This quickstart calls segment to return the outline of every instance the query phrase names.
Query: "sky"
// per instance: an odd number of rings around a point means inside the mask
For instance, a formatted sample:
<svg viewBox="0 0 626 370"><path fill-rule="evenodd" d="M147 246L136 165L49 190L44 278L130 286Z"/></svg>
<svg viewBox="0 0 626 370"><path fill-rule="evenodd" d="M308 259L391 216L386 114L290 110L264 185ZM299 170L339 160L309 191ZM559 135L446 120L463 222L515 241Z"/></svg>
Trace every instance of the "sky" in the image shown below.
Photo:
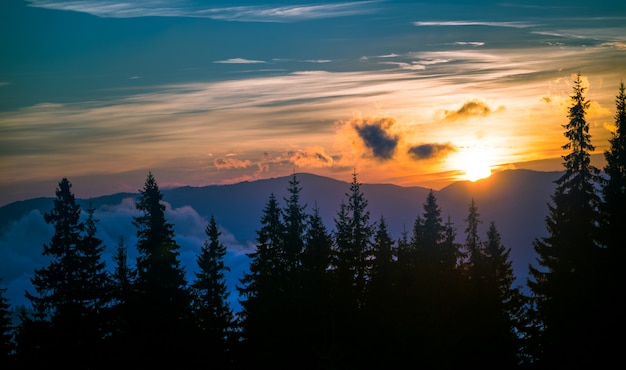
<svg viewBox="0 0 626 370"><path fill-rule="evenodd" d="M539 1L533 0L471 1L270 1L122 0L2 0L0 10L0 205L40 196L52 196L60 178L68 177L77 197L83 198L124 191L137 192L150 170L161 186L225 184L309 172L350 182L355 171L360 182L440 188L471 173L518 168L541 170L562 170L563 131L575 76L581 74L591 104L586 115L595 149L593 163L600 167L614 124L615 100L620 83L626 76L626 1Z"/></svg>

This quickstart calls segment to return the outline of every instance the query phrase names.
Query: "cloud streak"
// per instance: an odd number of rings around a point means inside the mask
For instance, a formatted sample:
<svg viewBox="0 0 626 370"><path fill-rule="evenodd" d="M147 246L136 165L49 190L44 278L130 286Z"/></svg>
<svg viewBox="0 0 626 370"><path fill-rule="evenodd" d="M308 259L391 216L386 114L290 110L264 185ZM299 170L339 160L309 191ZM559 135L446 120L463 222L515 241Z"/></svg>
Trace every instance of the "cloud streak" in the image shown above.
<svg viewBox="0 0 626 370"><path fill-rule="evenodd" d="M245 22L290 22L314 19L355 16L373 12L371 5L379 1L359 1L321 4L319 5L299 4L284 6L238 6L233 4L223 7L212 7L200 2L186 1L179 1L175 2L160 0L148 0L140 2L109 0L70 0L66 1L58 0L28 0L29 6L50 9L81 12L104 18L170 17L206 18L219 20Z"/></svg>

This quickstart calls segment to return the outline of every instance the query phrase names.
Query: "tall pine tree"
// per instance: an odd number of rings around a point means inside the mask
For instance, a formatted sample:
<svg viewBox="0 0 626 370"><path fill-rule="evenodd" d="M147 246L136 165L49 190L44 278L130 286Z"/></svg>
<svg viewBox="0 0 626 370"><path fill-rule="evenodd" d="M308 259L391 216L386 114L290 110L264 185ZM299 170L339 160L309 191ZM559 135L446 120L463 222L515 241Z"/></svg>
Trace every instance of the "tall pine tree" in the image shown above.
<svg viewBox="0 0 626 370"><path fill-rule="evenodd" d="M239 292L242 309L240 316L243 339L243 349L248 355L241 359L244 362L249 360L256 364L281 368L284 364L280 362L286 359L284 344L287 339L284 334L288 329L282 319L284 311L289 308L283 306L287 299L285 295L285 260L284 256L285 226L281 218L281 208L274 194L272 192L261 216L261 226L257 233L257 243L255 251L247 254L250 259L249 269L239 280L240 285L236 287ZM248 367L252 364L245 363Z"/></svg>
<svg viewBox="0 0 626 370"><path fill-rule="evenodd" d="M21 330L32 331L20 334L20 338L28 338L35 341L24 345L22 349L31 354L36 353L36 358L26 359L34 366L37 360L46 358L50 363L66 364L69 357L72 366L81 367L95 366L100 360L100 347L104 334L103 314L102 309L107 303L106 285L107 279L104 263L100 260L103 249L102 241L95 236L96 232L94 210L90 205L86 222L81 221L81 208L71 190L72 185L66 177L58 183L53 209L44 215L45 221L54 225L54 233L49 244L44 244L43 255L50 258L49 264L36 270L34 276L31 280L37 294L26 293L34 308L34 322L27 316L22 317L24 321L20 326Z"/></svg>
<svg viewBox="0 0 626 370"><path fill-rule="evenodd" d="M626 233L624 229L626 222L626 96L624 83L621 81L616 99L615 131L609 141L610 147L604 154L607 163L604 169L606 179L602 187L602 194L603 200L601 204L602 216L602 242L606 249L604 253L604 275L606 282L604 289L604 303L607 309L603 318L604 326L613 329L607 333L603 337L608 340L605 345L608 355L621 353L620 345L612 339L626 330L626 319L623 313L626 309L626 296L623 292L626 285L626 278L623 273L623 262L626 258Z"/></svg>
<svg viewBox="0 0 626 370"><path fill-rule="evenodd" d="M527 283L533 294L541 325L539 364L549 367L595 368L599 365L597 338L601 330L598 326L598 315L602 315L599 308L598 286L599 260L598 232L599 218L598 208L600 199L598 194L599 170L590 164L590 153L595 149L590 141L589 126L585 117L590 104L585 95L586 88L579 72L575 80L568 114L569 122L564 125L567 142L562 148L570 152L563 156L565 172L556 182L556 188L552 197L546 222L548 236L535 240L533 245L537 255L537 265L529 265L530 276Z"/></svg>
<svg viewBox="0 0 626 370"><path fill-rule="evenodd" d="M136 208L141 212L140 216L134 217L133 223L137 229L137 249L139 253L136 264L137 274L135 285L135 294L132 298L134 318L134 348L129 355L138 356L138 360L145 364L162 364L173 360L182 361L188 358L189 345L188 341L191 323L190 297L184 271L179 262L180 247L176 241L172 223L167 222L165 215L166 207L162 200L162 194L153 175L149 172L136 204Z"/></svg>
<svg viewBox="0 0 626 370"><path fill-rule="evenodd" d="M225 368L228 363L228 346L230 345L231 333L234 326L233 313L228 302L229 293L226 286L225 273L231 270L224 262L226 247L220 241L220 233L214 216L211 217L205 229L205 233L208 239L205 241L197 260L199 271L195 273L196 278L192 284L194 317L199 334L195 344L197 353L195 355L199 360L198 364L211 364L217 368Z"/></svg>

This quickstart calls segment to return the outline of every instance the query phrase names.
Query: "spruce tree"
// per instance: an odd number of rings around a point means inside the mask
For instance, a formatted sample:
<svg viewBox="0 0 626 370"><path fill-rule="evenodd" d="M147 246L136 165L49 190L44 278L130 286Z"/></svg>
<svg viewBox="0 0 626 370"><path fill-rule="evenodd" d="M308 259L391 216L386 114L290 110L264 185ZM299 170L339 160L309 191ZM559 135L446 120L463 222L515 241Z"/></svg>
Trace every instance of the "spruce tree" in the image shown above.
<svg viewBox="0 0 626 370"><path fill-rule="evenodd" d="M136 272L128 263L128 247L125 236L120 236L113 259L115 266L114 270L110 278L111 294L111 306L108 311L108 313L111 337L106 341L110 350L110 363L114 363L127 359L127 349L133 348L134 344L133 332L131 330L134 323L132 300L135 294L134 287Z"/></svg>
<svg viewBox="0 0 626 370"><path fill-rule="evenodd" d="M37 357L58 364L66 363L69 357L73 366L81 367L99 359L95 357L101 337L99 303L103 290L100 285L104 267L100 261L101 241L95 237L95 226L92 209L88 221L88 230L81 220L81 208L71 190L72 185L66 177L58 183L53 209L44 215L45 222L54 225L54 233L49 244L44 244L43 255L51 258L48 265L35 270L35 275L30 279L37 293L26 292L26 296L33 305L34 315L33 319L24 317L25 321L21 328L25 330L35 330L31 334L23 333L22 338L36 338L39 342L31 344L31 348L38 353Z"/></svg>
<svg viewBox="0 0 626 370"><path fill-rule="evenodd" d="M138 360L146 364L159 364L176 359L180 361L187 358L189 332L191 325L190 297L184 271L180 265L179 252L180 247L175 240L175 235L172 224L167 222L165 215L166 207L162 200L162 194L153 175L149 172L136 204L136 208L141 212L140 216L134 217L133 223L137 229L137 249L139 253L136 264L137 274L135 285L135 294L132 298L134 313L135 348L131 354L138 356Z"/></svg>
<svg viewBox="0 0 626 370"><path fill-rule="evenodd" d="M450 257L457 253L450 253L457 244L451 242L450 237L455 234L452 225L444 224L434 191L431 188L423 205L423 214L417 218L412 239L414 244L412 248L415 254L415 264L413 276L414 282L414 287L411 292L412 297L410 303L412 310L407 314L415 316L408 319L414 332L414 346L419 346L420 352L418 366L433 367L451 367L459 365L461 356L453 355L453 348L456 348L455 352L463 348L461 313L459 293L459 280L457 271L450 268Z"/></svg>
<svg viewBox="0 0 626 370"><path fill-rule="evenodd" d="M562 148L570 152L563 156L565 172L556 182L556 188L548 205L549 211L546 221L548 236L534 240L533 247L537 254L537 265L529 265L530 276L527 283L533 294L541 325L539 363L548 367L597 367L598 356L597 337L602 329L598 327L598 317L603 314L597 305L599 301L599 256L598 233L599 217L598 208L600 199L598 195L599 170L590 164L590 154L595 148L590 142L589 127L585 117L591 103L584 96L586 89L579 73L574 82L568 116L569 122L564 125L567 142Z"/></svg>
<svg viewBox="0 0 626 370"><path fill-rule="evenodd" d="M367 296L365 304L365 324L368 328L367 333L367 340L370 344L369 357L369 364L376 368L382 368L401 365L401 361L392 361L391 358L397 358L397 346L395 329L397 329L398 306L396 284L398 277L396 273L396 266L394 241L389 232L385 218L382 214L375 228L372 246L372 255L370 275L367 288Z"/></svg>
<svg viewBox="0 0 626 370"><path fill-rule="evenodd" d="M356 172L354 172L352 181L350 185L350 192L345 194L348 199L348 204L342 203L335 222L336 268L337 276L341 279L345 279L346 286L350 291L346 292L352 300L353 308L358 309L362 305L369 273L369 262L371 241L374 231L374 225L369 222L370 214L367 208L368 202L361 190L361 185L358 181Z"/></svg>
<svg viewBox="0 0 626 370"><path fill-rule="evenodd" d="M515 286L515 277L510 256L511 249L505 247L502 243L500 234L496 227L496 223L491 221L488 228L486 241L481 247L483 282L481 292L481 316L484 320L478 329L480 337L474 344L479 343L480 355L475 358L484 366L499 368L515 368L520 362L519 356L520 340L518 334L524 325L523 309L525 302L519 286Z"/></svg>
<svg viewBox="0 0 626 370"><path fill-rule="evenodd" d="M88 202L87 217L85 221L85 234L82 239L81 246L81 250L82 256L85 266L82 279L85 292L85 304L94 314L100 314L110 304L109 285L109 278L102 255L105 249L103 241L96 236L97 230L96 224L99 220L95 218L95 209L91 200Z"/></svg>
<svg viewBox="0 0 626 370"><path fill-rule="evenodd" d="M626 95L624 85L621 81L616 99L615 131L609 141L610 147L604 154L606 161L604 169L606 180L603 184L601 209L602 213L602 242L605 247L603 267L605 282L604 290L604 304L607 310L603 316L604 327L611 328L604 336L607 355L622 353L618 343L613 338L626 330L626 319L623 314L626 309L626 295L621 293L626 285L626 278L623 273L622 263L626 258L626 233L624 229L626 222Z"/></svg>
<svg viewBox="0 0 626 370"><path fill-rule="evenodd" d="M335 325L331 312L331 281L329 271L333 246L333 239L322 219L319 208L315 206L308 220L304 238L305 243L302 255L301 299L300 303L301 311L301 325L297 329L303 340L298 344L304 349L301 359L311 359L299 367L303 369L311 369L330 368L336 365L340 354L337 350L338 344L334 333Z"/></svg>
<svg viewBox="0 0 626 370"><path fill-rule="evenodd" d="M13 322L12 313L10 309L11 307L8 299L6 295L7 288L0 288L0 368L9 369L13 368L14 364L14 354L15 344L13 340L14 327Z"/></svg>
<svg viewBox="0 0 626 370"><path fill-rule="evenodd" d="M288 189L289 197L284 199L286 204L282 212L282 216L285 226L285 259L288 270L293 272L297 271L300 265L301 254L304 248L304 240L303 236L305 232L307 219L307 214L305 213L306 205L302 205L300 201L300 193L302 189L299 185L299 181L295 172L290 179Z"/></svg>
<svg viewBox="0 0 626 370"><path fill-rule="evenodd" d="M470 205L469 203L468 215L465 221L467 226L465 230L466 240L464 245L468 260L466 261L468 269L477 268L481 267L481 242L478 229L479 226L482 222L474 199L472 198Z"/></svg>
<svg viewBox="0 0 626 370"><path fill-rule="evenodd" d="M361 189L361 185L358 181L356 172L354 171L349 193L346 193L347 203L343 200L335 220L335 226L334 241L335 245L332 275L333 281L333 301L334 317L337 327L336 333L338 340L344 348L347 358L358 359L363 359L366 344L361 342L367 337L363 332L366 328L363 313L363 309L370 269L371 245L374 227L369 220L370 214L367 208L368 203ZM348 366L340 363L339 366Z"/></svg>
<svg viewBox="0 0 626 370"><path fill-rule="evenodd" d="M257 364L266 366L281 367L280 361L285 360L284 345L286 328L281 318L284 311L285 293L284 254L285 226L281 218L281 209L275 196L272 192L261 216L261 226L257 233L257 242L255 251L247 254L251 261L247 272L239 280L240 285L236 287L239 292L242 309L240 316L244 349L249 355L242 361L253 360Z"/></svg>
<svg viewBox="0 0 626 370"><path fill-rule="evenodd" d="M205 230L207 238L196 260L200 271L195 273L196 280L191 284L194 301L193 307L196 325L199 335L195 345L197 352L195 356L200 360L198 364L211 364L216 367L223 368L227 365L227 354L230 336L233 326L233 313L228 302L229 293L226 286L225 273L231 270L224 262L227 247L221 243L219 238L221 234L219 230L214 216L211 217Z"/></svg>

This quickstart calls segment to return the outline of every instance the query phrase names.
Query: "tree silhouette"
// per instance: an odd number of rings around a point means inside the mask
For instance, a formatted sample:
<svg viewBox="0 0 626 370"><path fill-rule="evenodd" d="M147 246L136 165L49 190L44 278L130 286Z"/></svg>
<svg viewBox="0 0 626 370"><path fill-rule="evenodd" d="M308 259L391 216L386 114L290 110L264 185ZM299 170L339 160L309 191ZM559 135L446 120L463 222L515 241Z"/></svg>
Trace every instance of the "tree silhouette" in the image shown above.
<svg viewBox="0 0 626 370"><path fill-rule="evenodd" d="M626 283L626 278L622 272L623 268L622 264L626 257L626 233L624 229L626 222L626 95L624 85L621 81L616 99L615 131L609 141L610 147L604 154L607 163L604 169L606 180L602 185L602 201L601 205L602 219L602 225L601 240L605 247L603 274L606 281L604 285L604 303L606 310L602 317L604 328L611 328L600 338L605 344L607 356L618 361L616 355L622 351L613 338L626 330L626 319L623 314L626 309L626 296L616 292L622 292Z"/></svg>
<svg viewBox="0 0 626 370"><path fill-rule="evenodd" d="M533 294L541 325L539 363L546 366L573 367L594 367L598 365L596 337L598 333L597 318L602 315L597 306L598 298L598 273L600 249L598 245L599 198L596 186L599 182L599 170L590 164L590 153L594 148L590 141L589 126L584 117L590 104L584 95L586 89L579 73L575 81L568 114L569 122L564 125L567 142L562 148L570 152L563 156L565 172L556 182L556 188L552 197L546 224L549 236L534 240L533 245L538 257L536 266L529 265L530 275L527 283Z"/></svg>
<svg viewBox="0 0 626 370"><path fill-rule="evenodd" d="M133 334L131 330L134 319L131 306L132 298L135 293L134 286L136 275L136 270L129 266L127 261L128 253L128 247L124 236L120 236L118 242L113 260L115 263L115 268L110 278L111 294L111 305L108 311L108 322L110 326L109 331L112 335L107 341L109 349L109 363L114 363L117 361L124 361L127 357L127 348L133 348Z"/></svg>
<svg viewBox="0 0 626 370"><path fill-rule="evenodd" d="M193 307L196 324L199 334L195 344L199 364L211 364L218 368L225 368L229 362L227 357L234 321L233 313L227 301L229 295L225 279L225 272L231 271L229 267L224 264L224 257L226 253L226 247L219 240L221 233L218 229L215 217L212 215L204 231L208 239L205 241L197 260L199 271L195 273L196 278L192 284Z"/></svg>
<svg viewBox="0 0 626 370"><path fill-rule="evenodd" d="M365 344L360 342L366 337L362 332L364 328L363 313L362 309L364 305L370 266L371 246L371 239L375 228L369 221L370 214L367 208L368 203L361 189L361 185L358 181L356 172L353 172L350 190L346 195L348 202L342 202L335 219L334 243L335 247L333 255L332 276L333 314L337 329L336 333L339 342L343 344L344 358L351 360L350 364L356 364L364 358ZM339 367L347 364L339 362Z"/></svg>
<svg viewBox="0 0 626 370"><path fill-rule="evenodd" d="M285 292L284 240L285 226L281 219L281 209L275 196L272 192L261 216L261 226L257 233L257 243L255 251L246 255L251 259L248 271L239 280L240 285L236 287L239 292L242 309L240 316L242 332L244 343L244 350L250 357L241 360L245 361L249 360L256 364L278 366L278 362L285 359L284 349L281 345L286 339L283 335L286 329L281 317L287 308L282 304L286 301Z"/></svg>
<svg viewBox="0 0 626 370"><path fill-rule="evenodd" d="M396 272L396 258L395 243L389 232L385 218L381 215L375 229L372 246L372 257L365 305L364 324L367 328L367 337L366 341L370 343L368 351L369 364L376 368L384 368L388 366L396 366L401 364L400 359L390 360L398 357L396 336L398 312L398 305L397 298L398 292L396 288L398 276Z"/></svg>
<svg viewBox="0 0 626 370"><path fill-rule="evenodd" d="M162 194L153 175L149 172L136 204L136 208L143 214L133 218L133 223L137 229L137 249L139 253L136 264L137 274L135 285L135 295L132 296L134 333L133 350L130 354L138 356L143 364L161 364L184 360L189 348L188 338L191 325L190 308L190 297L183 269L180 265L179 256L179 247L174 238L173 225L167 222L165 215L165 206L162 201Z"/></svg>
<svg viewBox="0 0 626 370"><path fill-rule="evenodd" d="M58 183L53 209L44 215L45 221L54 225L55 232L49 244L44 244L43 255L51 257L49 264L36 270L34 276L31 280L37 294L26 293L34 308L34 318L24 312L20 329L24 331L18 337L29 342L21 345L24 352L36 356L30 359L20 356L25 362L33 365L44 359L50 363L63 364L69 360L74 366L85 367L99 360L99 346L105 334L102 330L103 313L102 309L108 304L107 279L104 263L100 260L103 249L102 241L95 236L96 231L94 211L90 203L86 222L81 221L81 209L71 190L72 185L66 177Z"/></svg>
<svg viewBox="0 0 626 370"><path fill-rule="evenodd" d="M13 340L13 330L14 330L11 310L8 298L5 295L8 288L1 288L0 291L0 367L8 369L14 367L14 359L13 352L15 348L15 344Z"/></svg>
<svg viewBox="0 0 626 370"><path fill-rule="evenodd" d="M308 225L305 232L304 239L305 244L302 256L302 284L301 315L300 336L304 338L300 344L305 350L303 359L309 359L301 368L319 369L332 367L337 363L338 349L339 345L336 339L335 333L336 325L333 318L331 308L331 281L329 271L333 246L332 236L324 224L319 209L316 205L311 215L308 219Z"/></svg>

